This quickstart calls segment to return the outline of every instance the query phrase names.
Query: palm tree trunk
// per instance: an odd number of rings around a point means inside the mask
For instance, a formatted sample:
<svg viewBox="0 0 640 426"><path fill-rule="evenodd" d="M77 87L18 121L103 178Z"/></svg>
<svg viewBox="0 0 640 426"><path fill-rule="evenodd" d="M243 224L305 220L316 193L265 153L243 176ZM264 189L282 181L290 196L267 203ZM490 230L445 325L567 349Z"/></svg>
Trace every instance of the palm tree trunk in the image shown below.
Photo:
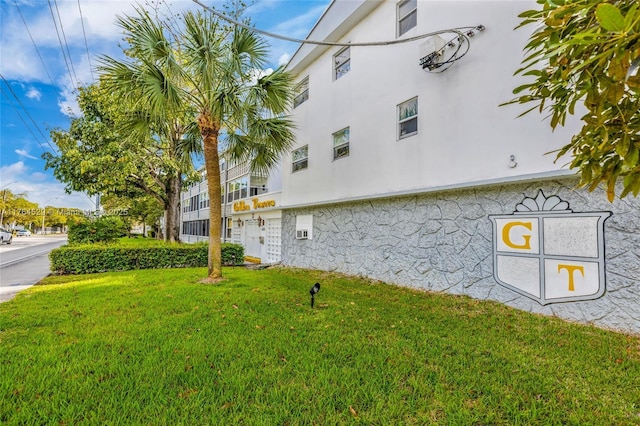
<svg viewBox="0 0 640 426"><path fill-rule="evenodd" d="M204 155L210 203L209 243L208 254L208 280L217 280L222 278L221 259L221 220L222 214L221 209L222 205L221 194L221 180L218 149L218 144L219 126L211 116L202 112L198 118L199 127L204 143Z"/></svg>

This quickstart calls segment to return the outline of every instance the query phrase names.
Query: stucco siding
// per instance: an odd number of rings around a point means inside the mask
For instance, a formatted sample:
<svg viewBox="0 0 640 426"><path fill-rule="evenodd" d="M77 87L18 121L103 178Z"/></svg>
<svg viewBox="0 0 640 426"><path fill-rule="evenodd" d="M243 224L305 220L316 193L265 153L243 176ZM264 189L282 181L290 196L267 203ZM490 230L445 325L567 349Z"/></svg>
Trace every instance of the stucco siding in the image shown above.
<svg viewBox="0 0 640 426"><path fill-rule="evenodd" d="M285 210L283 214L282 263L291 266L341 272L425 290L467 295L479 299L494 300L523 310L640 334L640 199L632 197L609 204L603 191L588 192L577 188L575 179L560 179L552 181L493 186L409 196ZM548 195L556 195L569 202L573 212L611 211L612 215L604 224L605 241L606 292L597 300L548 304L544 306L498 284L493 275L493 231L489 215L513 213L515 206L525 198L534 196L541 189ZM313 240L296 240L294 231L296 215L313 214Z"/></svg>

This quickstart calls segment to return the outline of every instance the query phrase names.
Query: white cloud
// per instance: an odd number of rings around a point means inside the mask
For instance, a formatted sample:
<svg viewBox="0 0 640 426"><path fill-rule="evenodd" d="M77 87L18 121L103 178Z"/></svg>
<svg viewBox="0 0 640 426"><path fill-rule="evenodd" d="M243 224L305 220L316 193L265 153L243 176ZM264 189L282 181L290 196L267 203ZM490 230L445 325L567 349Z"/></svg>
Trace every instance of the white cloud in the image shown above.
<svg viewBox="0 0 640 426"><path fill-rule="evenodd" d="M69 78L64 78L63 83L60 88L60 92L58 101L58 105L60 108L61 113L70 117L78 117L82 115L81 110L77 102L76 95L77 93L75 87L71 82Z"/></svg>
<svg viewBox="0 0 640 426"><path fill-rule="evenodd" d="M26 95L29 99L35 99L39 101L40 101L42 95L40 91L39 91L34 87L30 87L27 92Z"/></svg>
<svg viewBox="0 0 640 426"><path fill-rule="evenodd" d="M30 201L42 205L62 207L73 207L81 209L92 209L95 205L89 197L82 193L77 193L67 194L64 189L64 185L58 182L45 181L48 177L43 173L37 172L32 173L22 160L12 164L0 167L0 188L9 190L15 194L22 194Z"/></svg>
<svg viewBox="0 0 640 426"><path fill-rule="evenodd" d="M49 75L56 84L62 76L69 77L75 73L81 82L90 83L91 79L83 79L79 74L88 75L89 68L83 71L83 62L87 62L87 47L85 43L85 33L90 54L103 53L120 53L117 43L122 37L121 30L115 25L116 15L132 14L133 10L133 1L98 1L82 0L79 7L77 1L59 1L53 7L53 13L56 18L55 24L50 10L46 2L23 3L19 5L20 11L26 22L23 22L14 3L3 2L0 57L12 59L1 61L0 68L2 73L7 80L32 81L50 83ZM65 46L64 55L70 54L71 63L68 64L69 57L65 59L61 45Z"/></svg>
<svg viewBox="0 0 640 426"><path fill-rule="evenodd" d="M15 182L19 178L27 171L27 168L23 161L18 161L18 162L5 166L0 167L0 185L3 186L7 185L11 182Z"/></svg>
<svg viewBox="0 0 640 426"><path fill-rule="evenodd" d="M289 61L291 59L291 55L287 52L283 53L278 60L278 64L279 66L286 65Z"/></svg>
<svg viewBox="0 0 640 426"><path fill-rule="evenodd" d="M31 159L37 160L37 158L29 154L26 150L20 149L16 149L15 151L19 156L24 157Z"/></svg>
<svg viewBox="0 0 640 426"><path fill-rule="evenodd" d="M31 174L30 177L35 181L41 182L46 180L50 177L44 173L39 172L35 172Z"/></svg>

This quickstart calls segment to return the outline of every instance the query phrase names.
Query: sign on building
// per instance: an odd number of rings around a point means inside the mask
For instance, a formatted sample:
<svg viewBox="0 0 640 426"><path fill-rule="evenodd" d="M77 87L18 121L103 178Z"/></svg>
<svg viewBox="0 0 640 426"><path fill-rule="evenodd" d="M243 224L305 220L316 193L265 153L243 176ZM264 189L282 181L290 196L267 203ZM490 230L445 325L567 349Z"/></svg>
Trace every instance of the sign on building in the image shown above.
<svg viewBox="0 0 640 426"><path fill-rule="evenodd" d="M525 198L517 205L513 214L488 216L493 224L493 245L494 277L499 284L544 305L552 303L591 300L601 297L605 291L604 222L612 212L585 212L577 213L569 209L569 204L556 196L546 197L540 189L535 198Z"/></svg>

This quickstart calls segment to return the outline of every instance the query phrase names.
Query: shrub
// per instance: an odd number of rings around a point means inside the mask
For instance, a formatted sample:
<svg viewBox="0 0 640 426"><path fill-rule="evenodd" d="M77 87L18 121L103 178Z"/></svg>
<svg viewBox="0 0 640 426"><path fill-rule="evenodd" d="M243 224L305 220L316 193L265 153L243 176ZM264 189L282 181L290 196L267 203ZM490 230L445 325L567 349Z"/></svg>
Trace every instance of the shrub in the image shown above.
<svg viewBox="0 0 640 426"><path fill-rule="evenodd" d="M102 216L95 219L78 223L70 224L68 234L68 240L70 244L77 244L101 242L109 242L128 234L128 227L120 217L114 216Z"/></svg>
<svg viewBox="0 0 640 426"><path fill-rule="evenodd" d="M141 246L96 244L84 245L66 245L51 251L49 255L51 272L62 274L79 274L144 269L194 267L206 267L208 259L208 244L176 244L156 245L145 247ZM243 263L244 248L240 245L234 244L223 244L222 251L223 264L228 265L238 265Z"/></svg>
<svg viewBox="0 0 640 426"><path fill-rule="evenodd" d="M244 248L241 244L226 243L221 244L221 260L222 264L227 266L238 265L243 264L244 260Z"/></svg>

